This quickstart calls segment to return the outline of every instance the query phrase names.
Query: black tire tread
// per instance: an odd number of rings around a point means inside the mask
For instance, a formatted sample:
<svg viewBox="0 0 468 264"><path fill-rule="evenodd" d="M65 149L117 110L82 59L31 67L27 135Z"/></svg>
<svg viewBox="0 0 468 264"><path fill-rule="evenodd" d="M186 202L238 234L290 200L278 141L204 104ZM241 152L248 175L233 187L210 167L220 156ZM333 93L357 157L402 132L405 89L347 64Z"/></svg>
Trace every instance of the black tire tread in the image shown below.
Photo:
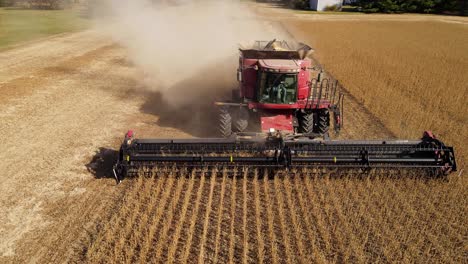
<svg viewBox="0 0 468 264"><path fill-rule="evenodd" d="M314 114L312 113L304 113L299 116L299 132L302 133L306 134L311 133L313 132L314 124Z"/></svg>
<svg viewBox="0 0 468 264"><path fill-rule="evenodd" d="M248 125L248 121L246 120L240 119L236 119L234 123L235 130L238 132L244 132L246 129Z"/></svg>
<svg viewBox="0 0 468 264"><path fill-rule="evenodd" d="M234 128L236 132L243 132L247 129L249 121L248 123L248 120L249 118L247 110L243 109L238 109L236 112L234 122L233 121Z"/></svg>
<svg viewBox="0 0 468 264"><path fill-rule="evenodd" d="M230 113L228 109L226 108L220 108L219 111L219 119L218 130L221 136L226 138L231 136L232 132L232 118Z"/></svg>
<svg viewBox="0 0 468 264"><path fill-rule="evenodd" d="M316 132L322 134L328 133L330 126L330 116L328 108L323 110L319 111L317 115Z"/></svg>

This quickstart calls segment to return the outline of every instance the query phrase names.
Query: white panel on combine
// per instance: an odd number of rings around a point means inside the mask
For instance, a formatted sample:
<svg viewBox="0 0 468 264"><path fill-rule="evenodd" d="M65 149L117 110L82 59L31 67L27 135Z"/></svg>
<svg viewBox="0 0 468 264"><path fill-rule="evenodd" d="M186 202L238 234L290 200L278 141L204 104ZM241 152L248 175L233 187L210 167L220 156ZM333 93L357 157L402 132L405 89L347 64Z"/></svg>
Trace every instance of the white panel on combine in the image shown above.
<svg viewBox="0 0 468 264"><path fill-rule="evenodd" d="M310 8L313 10L320 11L324 11L327 6L331 6L335 5L342 6L342 0L310 0Z"/></svg>

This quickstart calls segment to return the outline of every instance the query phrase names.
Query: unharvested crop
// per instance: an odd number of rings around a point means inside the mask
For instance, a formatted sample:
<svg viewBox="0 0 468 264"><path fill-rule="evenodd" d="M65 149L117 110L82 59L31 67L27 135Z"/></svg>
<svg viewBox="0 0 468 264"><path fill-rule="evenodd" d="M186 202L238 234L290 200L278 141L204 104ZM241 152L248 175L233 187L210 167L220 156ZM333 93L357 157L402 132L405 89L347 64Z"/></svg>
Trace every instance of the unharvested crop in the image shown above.
<svg viewBox="0 0 468 264"><path fill-rule="evenodd" d="M285 24L296 37L310 43L316 47L318 56L323 65L341 81L348 91L384 122L386 127L398 137L418 138L423 130L433 130L445 143L455 145L461 167L466 164L467 152L465 147L468 136L468 110L467 106L468 96L468 30L465 24L440 22L368 21L346 21L291 21ZM355 114L349 111L344 114L348 116Z"/></svg>
<svg viewBox="0 0 468 264"><path fill-rule="evenodd" d="M288 263L335 262L424 262L430 261L451 262L467 262L465 249L467 234L466 225L467 203L466 179L459 178L448 181L438 179L426 180L407 174L403 179L399 173L369 177L350 176L334 178L333 173L325 176L308 171L295 171L288 173L278 173L275 178L264 177L264 173L256 169L239 168L235 177L222 171L191 174L187 177L176 177L169 173L160 173L154 178L141 178L133 180L132 187L125 196L122 205L89 245L84 260L95 263L148 261L171 262L245 262Z"/></svg>

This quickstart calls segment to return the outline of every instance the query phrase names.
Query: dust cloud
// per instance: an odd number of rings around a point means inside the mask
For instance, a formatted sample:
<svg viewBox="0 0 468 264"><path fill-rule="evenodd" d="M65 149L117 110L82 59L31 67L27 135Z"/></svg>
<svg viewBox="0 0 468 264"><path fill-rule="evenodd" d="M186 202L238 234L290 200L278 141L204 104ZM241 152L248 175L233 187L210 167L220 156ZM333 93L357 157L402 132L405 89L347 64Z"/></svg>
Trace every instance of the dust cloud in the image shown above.
<svg viewBox="0 0 468 264"><path fill-rule="evenodd" d="M239 1L225 0L190 0L156 1L142 0L132 1L104 0L94 11L95 22L96 28L109 34L118 43L127 49L132 63L139 67L144 74L143 80L145 89L156 92L168 105L177 106L196 103L199 99L205 101L218 97L236 87L235 71L238 63L238 43L255 40L267 40L275 38L281 38L281 34L270 24L257 20L253 12L249 10L247 6Z"/></svg>
<svg viewBox="0 0 468 264"><path fill-rule="evenodd" d="M212 102L219 100L229 99L232 90L237 86L236 73L239 43L251 42L255 40L269 40L275 38L281 39L285 35L271 23L258 20L245 2L230 0L185 0L161 1L138 0L131 1L115 0L101 0L94 10L95 25L98 30L110 35L114 40L126 49L131 63L137 67L141 73L138 86L130 89L142 93L146 100L140 111L158 116L157 125L164 127L174 127L195 136L203 137L216 135L216 110Z"/></svg>

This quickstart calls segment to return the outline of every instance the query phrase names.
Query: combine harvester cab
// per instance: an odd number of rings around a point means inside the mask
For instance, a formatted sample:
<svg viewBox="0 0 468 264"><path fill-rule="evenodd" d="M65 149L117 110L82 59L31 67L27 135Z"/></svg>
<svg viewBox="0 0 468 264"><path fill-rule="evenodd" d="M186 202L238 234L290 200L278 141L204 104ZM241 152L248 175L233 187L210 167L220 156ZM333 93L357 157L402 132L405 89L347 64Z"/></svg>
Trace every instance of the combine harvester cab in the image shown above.
<svg viewBox="0 0 468 264"><path fill-rule="evenodd" d="M340 90L339 83L326 76L317 63L313 63L309 55L314 51L307 44L273 40L271 41L258 41L242 46L239 50L239 64L237 72L238 87L232 91L232 100L215 103L219 110L219 134L224 137L229 137L233 134L247 131L268 132L272 129L278 130L290 134L302 134L312 138L327 137L331 122L338 133L342 125L342 106L344 97Z"/></svg>
<svg viewBox="0 0 468 264"><path fill-rule="evenodd" d="M343 124L343 97L338 82L323 77L325 73L317 65L312 67L312 60L307 57L313 49L303 43L295 44L274 40L269 42L258 41L246 48L240 48L238 76L239 86L233 92L232 101L214 103L219 109L218 129L222 137L217 138L169 139L136 139L132 130L127 133L119 151L119 157L114 169L114 175L118 183L127 176L148 175L161 168L179 170L185 168L233 168L246 166L252 168L264 167L286 171L297 168L313 168L351 170L355 168L365 170L372 168L414 168L428 170L434 175L445 175L457 169L453 147L447 147L430 132L425 132L420 140L329 140L328 135L330 123L334 124L335 131L339 132ZM245 132L248 127L254 127L253 132Z"/></svg>

